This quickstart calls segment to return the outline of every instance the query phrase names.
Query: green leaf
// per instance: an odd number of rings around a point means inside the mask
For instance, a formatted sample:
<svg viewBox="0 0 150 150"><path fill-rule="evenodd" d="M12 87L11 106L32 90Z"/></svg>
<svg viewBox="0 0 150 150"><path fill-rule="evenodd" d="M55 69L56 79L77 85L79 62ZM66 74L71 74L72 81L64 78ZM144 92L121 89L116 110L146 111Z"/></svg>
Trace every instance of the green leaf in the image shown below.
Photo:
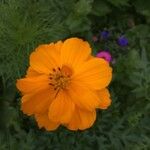
<svg viewBox="0 0 150 150"><path fill-rule="evenodd" d="M137 11L138 12L145 16L150 16L150 1L148 0L144 0L144 2L141 0L137 0L133 2L134 5Z"/></svg>
<svg viewBox="0 0 150 150"><path fill-rule="evenodd" d="M75 7L75 11L77 14L77 15L81 16L85 16L89 14L90 13L92 8L92 4L93 0L80 0L76 3Z"/></svg>
<svg viewBox="0 0 150 150"><path fill-rule="evenodd" d="M92 10L92 14L98 16L103 16L111 12L111 8L109 6L105 1L99 0L95 0L93 4Z"/></svg>
<svg viewBox="0 0 150 150"><path fill-rule="evenodd" d="M109 2L113 5L117 7L121 6L125 6L123 5L127 6L128 5L128 1L130 0L106 0Z"/></svg>

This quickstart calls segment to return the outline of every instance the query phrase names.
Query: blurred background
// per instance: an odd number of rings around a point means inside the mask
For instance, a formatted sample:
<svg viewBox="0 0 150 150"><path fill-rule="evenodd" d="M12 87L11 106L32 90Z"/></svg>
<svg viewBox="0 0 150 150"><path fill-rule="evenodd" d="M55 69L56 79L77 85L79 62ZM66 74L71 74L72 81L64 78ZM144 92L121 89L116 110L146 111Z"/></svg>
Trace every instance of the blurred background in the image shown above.
<svg viewBox="0 0 150 150"><path fill-rule="evenodd" d="M150 1L148 0L70 0L0 0L0 115L0 150L89 150L150 150ZM92 47L94 55L103 50L111 52L112 60L110 64L113 68L113 80L109 87L112 99L112 104L106 111L97 111L97 119L92 128L84 131L73 132L61 127L57 130L53 132L48 132L43 129L38 129L37 125L34 119L23 114L20 110L20 95L15 86L16 80L24 76L28 65L29 54L40 44L54 42L58 40L63 40L70 37L79 37L89 42Z"/></svg>

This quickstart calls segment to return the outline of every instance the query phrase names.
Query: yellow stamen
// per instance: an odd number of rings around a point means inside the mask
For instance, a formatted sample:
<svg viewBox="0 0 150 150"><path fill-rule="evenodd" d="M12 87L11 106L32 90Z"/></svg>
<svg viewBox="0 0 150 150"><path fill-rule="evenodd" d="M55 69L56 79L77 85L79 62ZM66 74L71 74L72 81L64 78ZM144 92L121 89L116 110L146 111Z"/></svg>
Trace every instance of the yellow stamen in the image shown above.
<svg viewBox="0 0 150 150"><path fill-rule="evenodd" d="M66 88L70 82L70 78L72 74L72 71L68 66L64 65L65 66L61 66L63 67L61 68L58 67L57 69L53 68L52 71L52 73L50 75L50 81L49 85L53 86L54 88L54 90L66 89Z"/></svg>

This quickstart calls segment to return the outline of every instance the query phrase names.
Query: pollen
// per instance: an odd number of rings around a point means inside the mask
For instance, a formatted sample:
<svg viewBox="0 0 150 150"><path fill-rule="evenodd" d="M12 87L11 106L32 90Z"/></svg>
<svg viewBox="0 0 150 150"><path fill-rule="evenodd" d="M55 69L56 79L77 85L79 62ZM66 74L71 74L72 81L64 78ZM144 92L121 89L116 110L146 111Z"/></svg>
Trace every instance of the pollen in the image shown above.
<svg viewBox="0 0 150 150"><path fill-rule="evenodd" d="M55 91L56 90L66 89L67 87L70 83L71 79L72 71L68 66L64 65L64 66L56 68L53 68L52 71L49 76L50 81L49 85L53 87Z"/></svg>

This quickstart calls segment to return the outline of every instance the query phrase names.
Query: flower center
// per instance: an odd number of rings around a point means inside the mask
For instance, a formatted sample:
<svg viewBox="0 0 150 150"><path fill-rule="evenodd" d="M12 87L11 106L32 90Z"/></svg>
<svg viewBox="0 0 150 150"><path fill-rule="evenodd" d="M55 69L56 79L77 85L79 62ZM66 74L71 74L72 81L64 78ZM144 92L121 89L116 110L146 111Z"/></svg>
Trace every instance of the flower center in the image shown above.
<svg viewBox="0 0 150 150"><path fill-rule="evenodd" d="M50 81L49 85L51 85L54 89L55 90L66 89L66 88L70 82L72 73L72 71L68 66L64 65L63 64L62 68L58 67L57 69L53 68L52 71L52 73L50 73L50 78L49 76Z"/></svg>

